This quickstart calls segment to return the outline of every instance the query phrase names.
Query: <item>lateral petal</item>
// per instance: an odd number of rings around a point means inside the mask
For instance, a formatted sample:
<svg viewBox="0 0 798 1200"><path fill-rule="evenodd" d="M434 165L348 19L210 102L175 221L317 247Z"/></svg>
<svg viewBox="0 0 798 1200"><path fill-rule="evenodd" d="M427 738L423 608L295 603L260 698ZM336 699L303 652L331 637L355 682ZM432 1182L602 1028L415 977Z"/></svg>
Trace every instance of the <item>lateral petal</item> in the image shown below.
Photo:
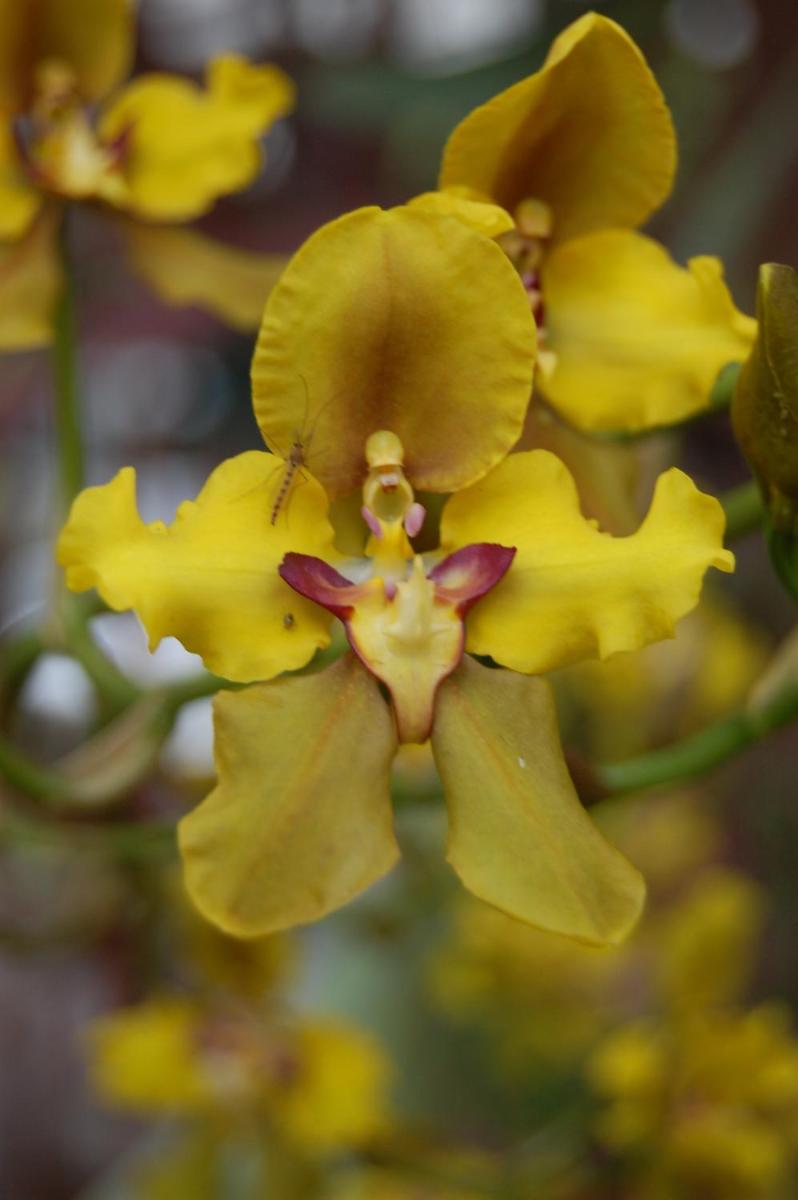
<svg viewBox="0 0 798 1200"><path fill-rule="evenodd" d="M107 107L99 125L100 136L109 143L123 138L125 150L119 171L105 197L109 202L148 220L187 221L208 211L217 198L245 187L257 176L262 160L259 138L266 128L289 107L293 93L284 74L272 66L257 67L237 60L226 59L209 70L209 87L204 90L187 80L158 72L141 76L124 89Z"/></svg>
<svg viewBox="0 0 798 1200"><path fill-rule="evenodd" d="M489 657L519 672L538 674L583 658L604 657L673 636L675 622L697 604L705 571L711 566L731 572L735 559L722 545L725 517L717 499L701 493L684 473L674 467L659 476L648 514L637 532L627 537L613 537L582 516L576 486L566 467L551 453L541 450L512 454L487 477L449 500L442 516L441 541L446 548L492 539L518 548L509 572L472 612L466 625L466 650Z"/></svg>
<svg viewBox="0 0 798 1200"><path fill-rule="evenodd" d="M480 898L531 925L594 944L618 943L627 935L641 912L645 887L638 871L601 836L579 801L564 762L550 687L545 681L485 667L466 657L456 672L440 686L432 735L433 754L443 783L449 815L448 859L466 887Z"/></svg>
<svg viewBox="0 0 798 1200"><path fill-rule="evenodd" d="M284 256L259 253L225 245L193 230L181 227L157 226L131 221L119 222L133 267L163 299L174 305L195 305L210 312L232 327L245 332L257 328L262 316L266 299L288 260Z"/></svg>
<svg viewBox="0 0 798 1200"><path fill-rule="evenodd" d="M273 681L235 693L220 693L215 700L216 755L219 784L203 803L180 823L179 838L188 890L200 912L229 933L245 937L262 935L319 918L349 901L390 869L398 856L389 806L389 769L397 745L391 717L375 682L352 655L347 655L319 673Z"/></svg>
<svg viewBox="0 0 798 1200"><path fill-rule="evenodd" d="M554 356L554 371L540 377L540 386L547 399L572 425L585 430L638 430L679 422L707 407L713 385L722 366L747 359L756 333L756 322L738 311L724 282L721 262L711 257L694 258L682 269L656 241L636 233L614 230L593 234L556 247L543 264L543 283L546 311L546 346Z"/></svg>
<svg viewBox="0 0 798 1200"><path fill-rule="evenodd" d="M127 467L105 486L86 489L76 500L58 543L58 560L66 569L67 585L76 592L95 587L111 609L135 609L148 632L151 649L166 635L176 636L190 650L200 654L210 670L234 681L248 682L304 666L317 649L329 644L329 618L319 607L298 596L280 577L277 568L287 550L294 547L325 556L332 554L332 536L323 489L309 476L291 482L291 491L272 524L275 499L284 485L286 465L277 457L253 450L222 463L211 475L195 501L184 501L170 527L158 520L146 526L137 514L134 470Z"/></svg>

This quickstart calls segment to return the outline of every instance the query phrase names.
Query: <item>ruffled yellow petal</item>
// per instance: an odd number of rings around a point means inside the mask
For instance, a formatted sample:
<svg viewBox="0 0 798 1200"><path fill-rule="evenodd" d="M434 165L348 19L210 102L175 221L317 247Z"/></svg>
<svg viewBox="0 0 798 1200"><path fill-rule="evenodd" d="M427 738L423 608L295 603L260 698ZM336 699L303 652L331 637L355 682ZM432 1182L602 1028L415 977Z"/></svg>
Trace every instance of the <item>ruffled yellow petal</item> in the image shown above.
<svg viewBox="0 0 798 1200"><path fill-rule="evenodd" d="M756 331L756 321L738 312L725 284L721 261L707 256L691 259L686 270L676 265L662 246L647 237L627 231L604 231L556 247L543 265L543 291L546 309L546 347L554 354L554 370L540 378L540 387L552 405L578 428L636 430L681 421L707 406L713 385L722 366L747 359Z"/></svg>
<svg viewBox="0 0 798 1200"><path fill-rule="evenodd" d="M121 81L128 72L133 52L133 10L129 0L35 0L0 0L0 109L20 111L30 103L36 67L46 60L58 60L73 70L83 99L95 100L107 93Z"/></svg>
<svg viewBox="0 0 798 1200"><path fill-rule="evenodd" d="M665 200L672 183L676 158L675 138L669 113L659 88L637 46L618 25L592 12L573 23L556 39L541 70L503 92L467 116L454 131L446 145L439 186L468 185L489 195L510 212L526 197L545 201L554 211L554 238L563 239L598 228L638 226Z"/></svg>
<svg viewBox="0 0 798 1200"><path fill-rule="evenodd" d="M296 1046L298 1070L285 1089L274 1096L274 1117L282 1129L292 1140L309 1149L325 1151L356 1146L384 1131L387 1123L387 1089L390 1073L389 1062L376 1040L367 1033L347 1024L330 1020L305 1024L297 1031Z"/></svg>
<svg viewBox="0 0 798 1200"><path fill-rule="evenodd" d="M417 489L449 492L479 477L507 453L520 434L529 396L536 330L521 282L497 245L452 218L406 208L387 211L367 207L345 216L320 229L293 258L268 300L252 368L254 411L267 444L285 454L296 437L301 437L310 468L334 497L344 495L362 484L366 471L363 446L370 433L387 428L399 437L405 449L405 473Z"/></svg>
<svg viewBox="0 0 798 1200"><path fill-rule="evenodd" d="M638 871L600 835L580 803L563 760L553 700L547 682L484 667L466 657L456 672L440 686L432 738L433 750L444 788L449 814L448 858L469 891L506 912L537 927L595 944L617 943L628 933L640 914L645 887Z"/></svg>
<svg viewBox="0 0 798 1200"><path fill-rule="evenodd" d="M188 892L203 915L233 935L256 936L315 920L346 903L389 870L398 854L391 824L388 780L396 739L389 711L372 677L348 654L320 673L288 678L215 698L215 723L218 787L178 827Z"/></svg>
<svg viewBox="0 0 798 1200"><path fill-rule="evenodd" d="M0 240L17 240L27 231L40 208L42 203L41 193L36 190L24 174L15 145L10 124L0 117Z"/></svg>
<svg viewBox="0 0 798 1200"><path fill-rule="evenodd" d="M100 136L109 143L123 137L124 151L120 171L104 198L149 220L189 220L208 210L219 196L247 187L259 172L262 160L259 137L289 103L290 85L276 67L257 67L228 57L211 68L207 91L186 80L160 73L143 76L133 82L110 104L100 123Z"/></svg>
<svg viewBox="0 0 798 1200"><path fill-rule="evenodd" d="M331 556L333 532L326 518L326 499L320 486L308 475L295 479L274 524L271 520L276 498L284 484L286 467L280 459L255 450L225 461L212 474L195 501L184 501L170 527L159 521L144 525L136 509L134 469L125 467L108 485L86 489L75 502L58 544L58 560L66 569L67 585L76 592L94 587L114 610L135 609L148 632L151 649L165 636L174 635L190 650L199 653L211 671L243 683L304 666L318 648L328 645L329 618L320 608L300 597L280 579L277 569L286 551L301 546L310 553Z"/></svg>
<svg viewBox="0 0 798 1200"><path fill-rule="evenodd" d="M575 483L564 465L546 450L513 454L477 485L452 497L443 512L441 538L446 549L491 538L518 549L510 572L477 606L467 622L466 649L524 673L540 673L579 659L607 656L673 636L675 622L697 605L704 575L709 566L731 572L735 559L722 545L725 516L717 499L701 493L684 473L674 467L659 477L649 512L636 534L615 539L582 516Z"/></svg>
<svg viewBox="0 0 798 1200"><path fill-rule="evenodd" d="M62 278L56 246L56 214L45 211L20 241L0 245L0 293L2 300L0 307L0 350L24 350L47 344L52 339L54 314Z"/></svg>
<svg viewBox="0 0 798 1200"><path fill-rule="evenodd" d="M134 268L162 298L175 305L195 305L210 312L235 329L247 331L257 328L261 319L266 299L287 261L286 257L246 251L219 243L193 230L177 227L159 227L131 221L122 226L129 255Z"/></svg>
<svg viewBox="0 0 798 1200"><path fill-rule="evenodd" d="M495 238L515 228L515 222L512 216L504 209L492 203L489 197L483 197L467 187L453 187L419 195L408 201L408 208L455 217L466 225L490 238Z"/></svg>
<svg viewBox="0 0 798 1200"><path fill-rule="evenodd" d="M207 71L207 85L210 96L216 105L227 107L230 121L235 121L241 132L258 138L275 122L292 111L296 100L296 88L291 78L274 64L253 64L240 55L226 54L210 61Z"/></svg>

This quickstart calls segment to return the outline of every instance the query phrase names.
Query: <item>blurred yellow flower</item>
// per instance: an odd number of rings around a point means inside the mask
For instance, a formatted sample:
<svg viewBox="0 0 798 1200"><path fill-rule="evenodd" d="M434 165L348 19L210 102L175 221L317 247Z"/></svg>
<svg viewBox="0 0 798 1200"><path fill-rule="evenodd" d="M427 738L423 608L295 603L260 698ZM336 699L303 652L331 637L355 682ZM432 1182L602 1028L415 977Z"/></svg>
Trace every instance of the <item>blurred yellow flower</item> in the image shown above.
<svg viewBox="0 0 798 1200"><path fill-rule="evenodd" d="M487 1030L503 1071L520 1080L534 1068L558 1066L576 1060L604 1029L615 1010L620 982L630 965L627 947L612 953L532 929L477 901L464 898L455 908L453 930L432 961L430 978L433 994L441 1008L456 1021L480 1025Z"/></svg>
<svg viewBox="0 0 798 1200"><path fill-rule="evenodd" d="M700 877L689 896L668 912L654 916L648 957L658 1003L646 1016L607 1034L590 1057L586 1074L603 1104L596 1122L596 1133L645 1195L661 1195L660 1188L726 1200L781 1200L798 1164L798 1038L791 1028L789 1011L777 1003L762 1004L747 1011L738 1007L750 982L761 940L764 915L761 890L743 875L716 869Z"/></svg>
<svg viewBox="0 0 798 1200"><path fill-rule="evenodd" d="M782 1200L798 1163L798 1039L790 1028L788 1012L771 1003L746 1012L716 1011L671 1024L650 1022L625 1027L610 1035L595 1053L590 1068L591 1081L607 1104L599 1119L596 1133L609 1149L625 1154L626 1167L646 1195L663 1194L656 1189L664 1185L726 1200Z"/></svg>
<svg viewBox="0 0 798 1200"><path fill-rule="evenodd" d="M490 237L498 237L523 279L538 326L540 344L538 386L551 405L574 425L585 430L636 430L680 421L705 407L721 367L746 358L755 334L755 321L738 312L724 283L721 262L708 256L691 259L686 270L676 265L659 244L635 231L668 196L676 167L675 134L663 96L638 47L619 25L604 16L589 12L557 36L541 69L474 110L453 130L444 153L437 192L418 197L413 203L430 211L449 212Z"/></svg>
<svg viewBox="0 0 798 1200"><path fill-rule="evenodd" d="M451 217L405 208L359 210L323 227L295 256L269 299L253 364L254 411L272 454L247 452L218 466L196 501L182 504L173 525L144 524L137 513L132 469L78 497L58 546L73 591L96 587L112 609L136 608L153 643L172 633L226 679L247 683L298 670L329 642L330 615L341 619L353 651L324 670L221 695L216 701L217 788L180 826L188 890L203 913L229 932L249 937L317 918L344 903L387 872L399 854L389 816L389 771L398 743L430 741L449 807L448 859L471 892L532 924L600 944L622 939L643 903L640 875L597 833L575 792L562 756L550 688L537 675L568 662L632 649L673 634L675 622L696 604L706 569L732 570L720 506L675 468L660 476L648 515L635 535L613 539L582 516L575 484L560 460L546 451L509 454L522 426L530 392L534 326L523 289L499 246ZM364 555L344 556L335 546L328 501L359 489L369 538ZM426 516L415 495L418 489L448 494L437 548L421 555L411 545ZM487 656L508 670L491 670L468 655ZM381 700L377 679L390 693L390 709Z"/></svg>
<svg viewBox="0 0 798 1200"><path fill-rule="evenodd" d="M281 1136L307 1151L320 1152L361 1145L381 1132L387 1123L388 1062L375 1040L365 1032L342 1022L304 1018L287 1022L258 1016L243 1009L218 1010L187 998L164 996L93 1021L87 1032L90 1068L95 1087L109 1102L141 1113L196 1118L215 1114L219 1119L255 1118L278 1130Z"/></svg>
<svg viewBox="0 0 798 1200"><path fill-rule="evenodd" d="M0 16L0 267L13 287L13 304L6 303L0 321L0 348L20 348L48 340L60 273L56 243L61 205L70 201L98 201L116 212L148 224L141 232L127 218L116 223L131 242L133 257L153 284L162 284L168 298L203 303L234 324L249 328L256 323L275 270L267 260L211 244L199 235L148 223L188 221L205 213L220 196L241 189L255 178L261 165L260 137L293 106L293 84L276 66L254 66L236 55L224 55L209 64L204 87L164 73L145 75L122 87L133 53L133 14L129 0L71 0L68 8L59 0L15 0L4 4ZM215 267L213 281L203 278L202 265Z"/></svg>

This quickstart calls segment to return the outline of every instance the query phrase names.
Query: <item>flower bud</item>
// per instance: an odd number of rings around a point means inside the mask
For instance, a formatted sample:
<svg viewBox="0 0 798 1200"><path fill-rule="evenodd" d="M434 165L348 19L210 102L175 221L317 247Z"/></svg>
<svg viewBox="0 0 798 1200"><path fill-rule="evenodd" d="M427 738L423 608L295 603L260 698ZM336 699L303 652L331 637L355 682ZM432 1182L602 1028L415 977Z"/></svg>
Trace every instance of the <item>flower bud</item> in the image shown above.
<svg viewBox="0 0 798 1200"><path fill-rule="evenodd" d="M737 440L758 478L767 502L773 529L783 533L798 532L798 273L789 266L765 263L760 270L757 303L758 333L751 355L741 371L732 405L732 421Z"/></svg>

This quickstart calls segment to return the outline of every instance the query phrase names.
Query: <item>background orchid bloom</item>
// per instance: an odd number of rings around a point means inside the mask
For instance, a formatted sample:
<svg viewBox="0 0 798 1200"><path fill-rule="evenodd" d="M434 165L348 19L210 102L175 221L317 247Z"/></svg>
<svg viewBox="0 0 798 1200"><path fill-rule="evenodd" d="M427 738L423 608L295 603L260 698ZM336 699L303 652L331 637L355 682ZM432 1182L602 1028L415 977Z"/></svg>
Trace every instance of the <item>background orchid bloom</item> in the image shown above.
<svg viewBox="0 0 798 1200"><path fill-rule="evenodd" d="M755 331L754 320L739 313L724 283L720 260L702 255L681 269L658 243L634 231L665 200L671 188L676 164L675 134L664 98L638 47L618 24L594 12L575 21L556 38L541 69L470 113L453 131L445 148L437 193L424 194L411 203L453 214L501 241L524 281L539 326L540 350L537 383L543 395L570 423L584 430L639 430L681 421L705 407L721 367L746 359Z"/></svg>
<svg viewBox="0 0 798 1200"><path fill-rule="evenodd" d="M144 524L137 513L133 470L77 497L58 552L72 590L96 587L112 609L136 608L154 644L171 633L226 679L256 686L217 697L216 713L217 788L180 826L188 890L203 913L229 932L248 937L317 918L343 904L387 872L399 854L391 825L389 773L399 742L431 740L449 811L448 858L470 891L529 923L597 944L620 941L639 915L644 890L638 872L599 835L576 795L562 756L550 688L538 675L564 663L633 649L672 634L675 621L696 605L706 568L732 569L720 506L675 468L660 476L648 516L636 535L613 539L582 516L574 483L561 461L546 451L512 454L530 395L535 329L524 289L500 247L453 218L406 208L385 212L370 207L342 217L316 233L292 260L268 301L253 364L255 414L272 454L248 452L218 466L195 501L182 504L173 525ZM362 486L365 553L347 556L337 549L328 504ZM330 612L343 620L353 651L323 670L279 680L274 676L303 667L329 640ZM440 521L437 549L421 554L413 547L425 514L414 494L418 488L451 494ZM285 495L286 455L299 443L303 463ZM509 669L491 669L469 653Z"/></svg>
<svg viewBox="0 0 798 1200"><path fill-rule="evenodd" d="M308 1019L287 1024L278 1012L251 1011L242 1022L240 1008L166 993L92 1023L88 1031L90 1063L96 1087L118 1106L140 1113L166 1114L188 1120L214 1117L271 1124L310 1154L358 1146L379 1134L387 1123L389 1063L376 1041L363 1030L340 1021Z"/></svg>
<svg viewBox="0 0 798 1200"><path fill-rule="evenodd" d="M170 300L205 305L233 325L246 328L256 325L275 270L271 260L215 244L195 233L168 227L201 216L221 196L249 185L261 167L260 137L293 103L293 84L275 66L256 66L233 54L210 62L203 86L175 76L153 72L121 87L133 55L133 11L126 0L2 0L0 7L0 276L11 299L0 316L0 348L24 348L50 340L53 306L61 283L56 242L61 204L73 200L99 202L113 210L135 267Z"/></svg>

